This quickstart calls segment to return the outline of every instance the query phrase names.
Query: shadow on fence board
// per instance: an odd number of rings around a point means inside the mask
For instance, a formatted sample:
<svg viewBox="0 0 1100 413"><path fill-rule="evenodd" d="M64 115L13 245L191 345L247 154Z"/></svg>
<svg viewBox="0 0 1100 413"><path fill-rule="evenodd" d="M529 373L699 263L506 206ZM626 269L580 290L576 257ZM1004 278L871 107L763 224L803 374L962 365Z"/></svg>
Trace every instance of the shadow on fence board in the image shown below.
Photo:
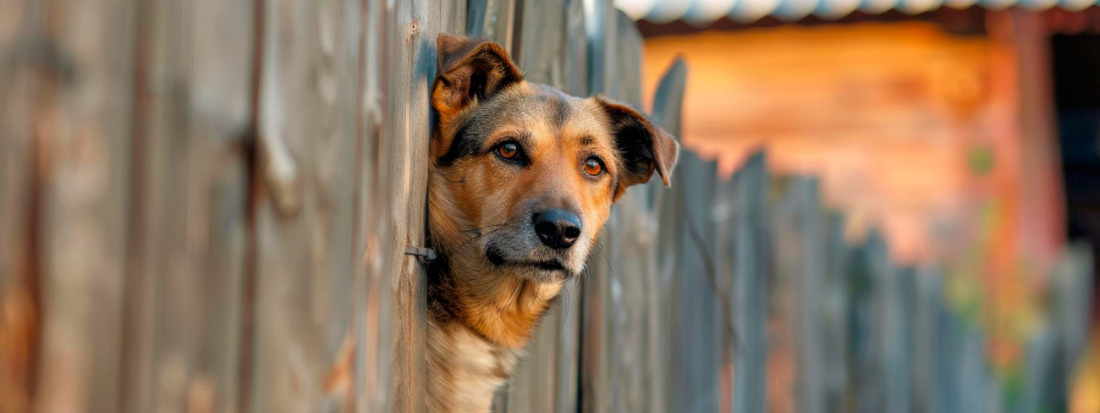
<svg viewBox="0 0 1100 413"><path fill-rule="evenodd" d="M427 99L436 73L435 37L442 31L497 40L511 51L528 78L576 95L601 94L640 107L642 40L633 22L606 0L498 0L253 0L247 1L19 0L0 2L0 234L0 412L293 411L423 411L425 308L424 268L405 247L423 246L427 148L432 116ZM1086 248L1071 247L1051 276L1049 321L1029 339L1023 392L1008 390L989 368L982 329L943 299L944 274L936 267L904 268L891 263L883 237L875 235L855 246L843 241L843 215L824 207L814 178L772 176L763 153L750 158L730 179L719 177L714 163L686 150L670 191L654 183L632 190L616 205L584 278L568 286L533 338L528 357L494 404L497 412L763 412L766 408L866 412L1041 411L1065 406L1066 381L1087 337L1091 266ZM663 77L654 100L653 120L677 136L688 66L677 60Z"/></svg>

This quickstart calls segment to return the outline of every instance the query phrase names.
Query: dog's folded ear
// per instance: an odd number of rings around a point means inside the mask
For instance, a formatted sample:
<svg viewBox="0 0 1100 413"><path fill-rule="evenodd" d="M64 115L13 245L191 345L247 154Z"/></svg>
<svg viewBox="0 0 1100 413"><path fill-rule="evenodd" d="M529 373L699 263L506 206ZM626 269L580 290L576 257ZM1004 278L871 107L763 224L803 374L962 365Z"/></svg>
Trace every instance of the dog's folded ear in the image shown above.
<svg viewBox="0 0 1100 413"><path fill-rule="evenodd" d="M523 76L502 46L495 43L476 39L440 34L437 40L438 62L439 74L435 82L432 97L432 106L440 115L441 119L446 120L472 103L482 101L510 85L522 80Z"/></svg>
<svg viewBox="0 0 1100 413"><path fill-rule="evenodd" d="M628 186L648 182L655 169L661 177L665 186L670 186L671 174L679 157L679 145L675 139L658 126L652 124L645 116L628 106L597 96L595 100L607 115L609 124L621 162L623 171L620 175L619 188L616 188L615 201L619 198Z"/></svg>

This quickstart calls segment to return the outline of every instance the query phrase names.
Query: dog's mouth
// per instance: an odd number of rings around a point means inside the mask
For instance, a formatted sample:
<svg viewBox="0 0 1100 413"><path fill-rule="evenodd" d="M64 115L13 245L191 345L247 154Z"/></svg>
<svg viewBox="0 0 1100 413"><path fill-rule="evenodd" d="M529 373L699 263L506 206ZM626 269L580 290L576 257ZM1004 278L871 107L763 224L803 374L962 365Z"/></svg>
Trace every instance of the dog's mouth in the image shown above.
<svg viewBox="0 0 1100 413"><path fill-rule="evenodd" d="M572 275L560 261L554 259L539 261L518 261L506 259L497 248L488 247L485 252L487 259L494 265L504 267L504 266L521 267L532 267L547 271L559 271L563 272L567 275Z"/></svg>
<svg viewBox="0 0 1100 413"><path fill-rule="evenodd" d="M559 261L555 260L549 260L551 261L534 262L529 264L542 269L550 271L565 271L564 267Z"/></svg>

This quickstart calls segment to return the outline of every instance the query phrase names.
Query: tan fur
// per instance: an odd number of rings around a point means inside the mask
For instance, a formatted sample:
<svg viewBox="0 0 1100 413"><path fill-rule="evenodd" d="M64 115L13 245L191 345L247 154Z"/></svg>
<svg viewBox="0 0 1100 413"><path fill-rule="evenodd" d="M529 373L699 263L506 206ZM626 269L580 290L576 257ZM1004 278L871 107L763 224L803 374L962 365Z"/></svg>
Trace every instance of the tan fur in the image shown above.
<svg viewBox="0 0 1100 413"><path fill-rule="evenodd" d="M494 392L510 378L539 319L559 294L565 282L580 273L616 198L630 185L646 182L655 170L666 180L676 160L678 144L632 109L601 98L576 99L545 86L526 83L501 47L495 44L440 35L440 74L434 86L432 104L440 116L432 137L428 198L430 244L441 256L429 269L428 389L427 404L430 412L489 412ZM551 248L540 244L533 231L532 218L549 209L566 210L576 215L581 223L581 236L567 248ZM521 145L524 162L501 158L493 150L506 141ZM583 164L592 159L600 159L605 171L596 175L586 174Z"/></svg>

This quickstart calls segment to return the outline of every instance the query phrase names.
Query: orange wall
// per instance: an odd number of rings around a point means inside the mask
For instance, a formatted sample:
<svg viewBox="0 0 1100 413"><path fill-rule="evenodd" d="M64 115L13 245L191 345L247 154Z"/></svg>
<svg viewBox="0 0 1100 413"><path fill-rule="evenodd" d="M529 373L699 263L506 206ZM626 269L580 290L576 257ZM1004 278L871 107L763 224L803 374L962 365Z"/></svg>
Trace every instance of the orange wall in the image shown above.
<svg viewBox="0 0 1100 413"><path fill-rule="evenodd" d="M652 96L658 78L676 55L683 55L689 66L682 139L686 146L718 158L727 173L757 148L767 148L770 165L778 172L821 175L827 203L851 216L848 235L859 238L869 226L881 227L890 241L894 257L905 262L946 258L990 235L1005 243L1018 239L1019 185L1022 134L1019 130L1018 82L1012 47L984 36L952 36L925 22L837 26L787 27L729 32L705 32L688 36L650 38L646 40L643 75L644 96ZM992 159L992 170L976 174L974 167ZM1015 252L1015 244L995 248Z"/></svg>

